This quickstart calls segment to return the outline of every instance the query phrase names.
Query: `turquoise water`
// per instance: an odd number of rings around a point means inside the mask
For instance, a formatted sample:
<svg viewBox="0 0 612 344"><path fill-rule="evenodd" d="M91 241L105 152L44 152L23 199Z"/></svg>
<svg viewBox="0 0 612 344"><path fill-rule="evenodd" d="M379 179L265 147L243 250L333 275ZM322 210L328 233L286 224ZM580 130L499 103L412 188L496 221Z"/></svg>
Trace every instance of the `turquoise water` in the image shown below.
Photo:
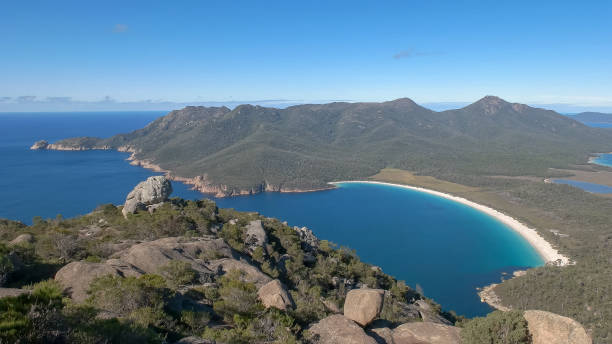
<svg viewBox="0 0 612 344"><path fill-rule="evenodd" d="M594 163L599 164L605 166L612 167L612 154L600 154L598 157L593 160Z"/></svg>
<svg viewBox="0 0 612 344"><path fill-rule="evenodd" d="M267 216L281 218L293 225L308 226L321 238L355 249L362 260L382 267L384 271L415 287L419 283L427 296L433 298L445 308L467 316L483 315L492 310L477 297L475 288L499 281L503 274L516 269L543 264L541 258L521 237L494 219L469 207L432 195L390 186L363 184L343 184L340 188L321 192L292 194L266 193L253 196L216 199L220 207L231 207L241 210L257 211ZM74 113L0 114L0 216L29 223L34 215L50 219L60 213L66 217L87 213L100 204L109 203L121 204L134 185L155 173L126 163L127 154L110 151L65 152L57 151L32 151L28 148L35 140L44 139L54 141L61 138L86 135L105 137L142 127L165 112L125 113ZM200 193L190 190L183 184L173 183L176 196L192 199L203 197Z"/></svg>

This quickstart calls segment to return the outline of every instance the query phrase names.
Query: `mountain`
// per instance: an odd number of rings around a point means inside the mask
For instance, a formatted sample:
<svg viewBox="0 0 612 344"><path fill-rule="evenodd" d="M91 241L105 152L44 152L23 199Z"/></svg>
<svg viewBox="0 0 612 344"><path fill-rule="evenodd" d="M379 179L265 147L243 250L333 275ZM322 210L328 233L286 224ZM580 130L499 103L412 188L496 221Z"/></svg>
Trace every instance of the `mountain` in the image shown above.
<svg viewBox="0 0 612 344"><path fill-rule="evenodd" d="M560 168L586 162L588 155L594 152L609 151L612 144L612 133L587 126L552 111L507 102L497 97L487 96L473 104L460 109L437 112L425 108L406 98L380 103L335 103L316 105L299 105L281 109L249 105L241 105L232 110L225 107L189 107L171 112L139 130L105 139L95 138L77 138L64 140L37 148L62 149L117 149L132 152L136 162L170 172L173 177L194 184L202 191L221 195L246 194L264 191L296 191L327 188L330 181L366 178L389 166L447 179L454 175L533 175L546 176L550 167Z"/></svg>
<svg viewBox="0 0 612 344"><path fill-rule="evenodd" d="M608 123L612 124L612 114L607 113L589 112L584 112L571 116L571 118L581 122L584 123L584 122L597 123Z"/></svg>

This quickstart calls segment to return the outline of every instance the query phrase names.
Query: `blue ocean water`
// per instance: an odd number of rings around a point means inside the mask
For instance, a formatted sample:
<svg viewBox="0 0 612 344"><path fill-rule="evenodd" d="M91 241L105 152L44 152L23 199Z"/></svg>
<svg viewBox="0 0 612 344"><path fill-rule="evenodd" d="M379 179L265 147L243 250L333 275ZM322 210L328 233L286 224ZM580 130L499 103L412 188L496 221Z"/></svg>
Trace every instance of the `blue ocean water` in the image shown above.
<svg viewBox="0 0 612 344"><path fill-rule="evenodd" d="M156 173L130 165L125 160L130 154L111 151L33 151L28 148L38 139L46 139L51 142L63 138L78 136L93 136L106 137L140 128L156 118L165 114L164 112L138 112L122 113L0 113L0 217L17 220L30 224L34 216L40 216L44 218L55 218L58 213L66 217L71 217L89 212L99 205L107 203L122 204L125 200L126 194L139 182ZM184 184L174 183L174 194L186 198L201 198L201 193L189 190Z"/></svg>
<svg viewBox="0 0 612 344"><path fill-rule="evenodd" d="M252 196L216 199L219 206L259 212L264 215L288 221L291 225L308 226L321 238L355 249L362 260L382 267L384 271L413 286L420 285L425 294L450 309L467 316L484 315L492 310L476 296L476 287L499 281L503 273L510 273L515 269L540 265L543 261L521 237L496 220L467 206L428 194L390 186L363 184L344 184L338 189L320 192L291 194L267 193ZM58 151L32 151L28 148L35 140L46 139L52 142L61 138L84 135L105 137L140 128L164 112L125 113L74 113L0 114L0 216L29 223L34 215L50 219L60 213L66 217L87 213L101 203L123 203L127 193L136 183L155 173L126 163L127 154L109 151L64 152ZM202 198L201 194L174 182L175 195L189 199Z"/></svg>
<svg viewBox="0 0 612 344"><path fill-rule="evenodd" d="M553 179L552 181L556 183L565 184L571 185L582 189L589 192L595 193L608 194L612 194L612 187L605 185L585 182L572 180L562 179Z"/></svg>

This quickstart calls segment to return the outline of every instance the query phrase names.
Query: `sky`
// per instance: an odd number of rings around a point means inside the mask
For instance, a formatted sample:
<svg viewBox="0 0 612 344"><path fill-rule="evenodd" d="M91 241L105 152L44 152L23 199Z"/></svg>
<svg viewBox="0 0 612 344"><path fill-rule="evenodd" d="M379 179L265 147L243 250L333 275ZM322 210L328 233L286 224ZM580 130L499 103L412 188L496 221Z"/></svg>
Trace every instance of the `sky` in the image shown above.
<svg viewBox="0 0 612 344"><path fill-rule="evenodd" d="M510 101L544 106L566 112L587 110L612 111L612 1L435 1L150 1L20 1L3 1L0 12L0 111L139 110L172 108L186 104L224 104L253 103L275 106L298 103L340 101L381 101L407 97L436 109L469 103L488 95L496 95Z"/></svg>

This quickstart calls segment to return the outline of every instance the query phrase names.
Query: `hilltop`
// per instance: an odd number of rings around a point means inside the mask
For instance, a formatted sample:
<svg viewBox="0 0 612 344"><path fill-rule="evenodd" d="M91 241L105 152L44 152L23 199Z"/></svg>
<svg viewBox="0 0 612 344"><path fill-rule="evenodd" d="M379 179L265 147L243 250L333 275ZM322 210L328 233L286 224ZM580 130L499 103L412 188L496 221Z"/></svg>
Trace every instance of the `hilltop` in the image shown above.
<svg viewBox="0 0 612 344"><path fill-rule="evenodd" d="M86 137L62 140L53 144L43 142L33 148L46 149L114 149L132 152L135 163L167 172L175 178L193 184L202 191L215 193L219 196L254 193L264 191L298 191L328 188L328 181L361 179L374 175L384 168L398 168L450 180L457 175L524 175L551 176L550 168L565 168L586 162L588 154L609 150L612 133L588 127L555 112L507 102L497 97L488 96L462 109L437 112L424 108L406 98L380 103L335 103L316 105L300 105L282 109L248 105L241 105L232 110L225 107L189 107L171 112L139 130L105 139Z"/></svg>

